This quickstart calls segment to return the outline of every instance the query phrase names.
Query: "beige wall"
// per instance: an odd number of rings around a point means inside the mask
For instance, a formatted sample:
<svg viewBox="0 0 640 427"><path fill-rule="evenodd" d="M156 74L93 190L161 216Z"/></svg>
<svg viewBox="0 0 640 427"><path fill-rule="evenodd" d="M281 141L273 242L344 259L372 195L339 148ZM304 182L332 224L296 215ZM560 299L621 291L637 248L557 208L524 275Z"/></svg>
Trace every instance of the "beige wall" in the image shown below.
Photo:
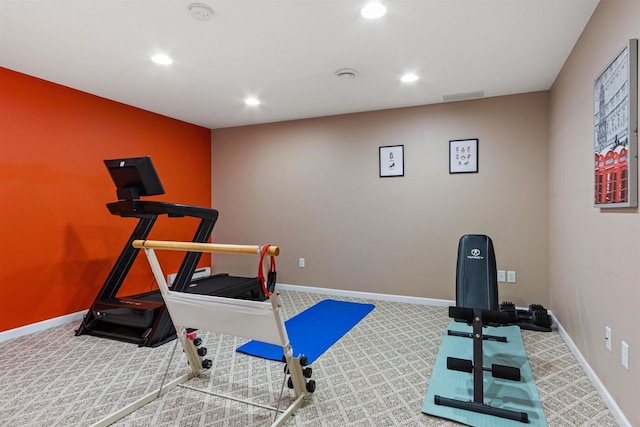
<svg viewBox="0 0 640 427"><path fill-rule="evenodd" d="M552 309L579 349L633 425L640 426L640 409L637 386L640 382L640 339L638 311L640 300L640 218L637 208L602 210L593 207L593 80L629 39L640 37L640 1L602 0L596 10L551 90L550 118L550 284ZM630 368L627 372L621 365L621 343L622 339L630 345ZM613 332L612 352L606 351L604 338L605 326L611 327Z"/></svg>
<svg viewBox="0 0 640 427"><path fill-rule="evenodd" d="M220 243L270 243L279 245L283 251L278 260L278 283L442 299L455 299L455 273L458 238L465 233L486 233L494 239L499 269L516 270L518 284L500 284L500 298L523 306L534 302L548 305L548 91L521 95L218 130L212 132L212 203L221 212L213 240ZM479 138L479 174L448 174L448 140ZM378 146L404 144L405 154L405 176L401 178L379 178ZM217 271L255 275L255 260L219 255L213 260ZM299 257L306 258L306 269L297 268Z"/></svg>
<svg viewBox="0 0 640 427"><path fill-rule="evenodd" d="M640 37L640 1L602 0L550 92L539 93L218 130L212 132L212 202L221 214L214 233L214 241L234 243L275 243L283 249L278 261L279 283L454 300L455 261L458 237L466 233L487 233L495 240L499 269L518 271L517 285L500 284L500 297L524 306L536 301L549 306L631 423L640 426L640 408L637 404L637 386L640 382L640 336L635 315L640 297L640 219L637 208L606 210L592 208L593 79L628 39ZM449 176L447 160L449 139L480 138L480 173ZM405 178L378 178L378 146L404 144L405 148ZM214 259L215 270L254 276L255 259L218 255ZM621 339L630 345L630 371L626 371L620 364ZM613 352L606 351L603 338L605 325L613 329ZM306 258L306 269L297 268L298 257Z"/></svg>

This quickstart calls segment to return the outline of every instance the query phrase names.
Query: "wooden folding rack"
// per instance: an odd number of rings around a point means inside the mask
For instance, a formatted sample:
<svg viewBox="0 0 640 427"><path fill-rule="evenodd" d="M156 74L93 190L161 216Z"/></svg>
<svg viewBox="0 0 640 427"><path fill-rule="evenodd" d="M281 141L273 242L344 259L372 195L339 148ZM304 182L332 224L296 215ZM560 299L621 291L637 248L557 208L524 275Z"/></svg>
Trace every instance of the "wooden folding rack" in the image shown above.
<svg viewBox="0 0 640 427"><path fill-rule="evenodd" d="M305 398L315 390L315 381L305 379L305 372L309 377L310 369L304 370L307 358L302 355L295 355L289 340L286 328L279 311L281 306L276 293L271 294L268 301L253 301L177 292L169 289L154 250L166 250L196 252L210 252L255 255L259 256L264 248L266 255L277 256L280 249L276 246L227 245L203 243L142 240L134 240L133 246L144 250L177 333L178 338L187 356L190 368L189 372L161 386L158 390L148 394L118 411L97 422L94 426L108 426L178 386L237 401L276 412L272 426L281 426L303 403ZM284 410L274 407L230 396L188 386L183 383L200 374L206 369L194 343L190 339L186 328L209 331L261 341L282 346L287 368L284 375L290 375L289 386L294 390L295 400Z"/></svg>

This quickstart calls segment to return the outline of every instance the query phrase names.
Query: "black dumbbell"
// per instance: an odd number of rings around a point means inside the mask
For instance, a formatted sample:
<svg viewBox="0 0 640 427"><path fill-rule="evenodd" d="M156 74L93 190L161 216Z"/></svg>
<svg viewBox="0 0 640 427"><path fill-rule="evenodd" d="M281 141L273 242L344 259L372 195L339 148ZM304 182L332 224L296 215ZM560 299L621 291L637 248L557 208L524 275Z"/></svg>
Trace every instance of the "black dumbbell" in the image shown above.
<svg viewBox="0 0 640 427"><path fill-rule="evenodd" d="M530 312L534 312L540 310L546 310L543 305L539 304L531 304L529 307Z"/></svg>
<svg viewBox="0 0 640 427"><path fill-rule="evenodd" d="M535 325L543 327L550 328L552 324L552 321L546 309L542 310L537 310L532 313L532 320Z"/></svg>
<svg viewBox="0 0 640 427"><path fill-rule="evenodd" d="M500 310L503 311L509 310L512 309L516 309L516 308L515 304L509 301L505 301L501 303L500 304Z"/></svg>
<svg viewBox="0 0 640 427"><path fill-rule="evenodd" d="M212 366L212 361L209 359L204 359L202 362L202 367L205 369L210 369Z"/></svg>
<svg viewBox="0 0 640 427"><path fill-rule="evenodd" d="M197 349L197 354L201 357L206 355L208 350L207 349L206 347L201 347Z"/></svg>

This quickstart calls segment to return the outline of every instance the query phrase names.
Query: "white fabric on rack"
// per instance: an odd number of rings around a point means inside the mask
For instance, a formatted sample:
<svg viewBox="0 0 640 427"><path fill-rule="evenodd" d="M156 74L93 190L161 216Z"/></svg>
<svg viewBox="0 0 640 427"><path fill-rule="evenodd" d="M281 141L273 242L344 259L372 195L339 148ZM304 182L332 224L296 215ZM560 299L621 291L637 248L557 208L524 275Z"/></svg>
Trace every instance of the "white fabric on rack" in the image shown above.
<svg viewBox="0 0 640 427"><path fill-rule="evenodd" d="M283 325L278 326L278 318L270 302L251 301L169 291L162 294L174 324L187 328L199 329L252 339L283 346L287 344L281 337L279 333L280 327L284 329Z"/></svg>

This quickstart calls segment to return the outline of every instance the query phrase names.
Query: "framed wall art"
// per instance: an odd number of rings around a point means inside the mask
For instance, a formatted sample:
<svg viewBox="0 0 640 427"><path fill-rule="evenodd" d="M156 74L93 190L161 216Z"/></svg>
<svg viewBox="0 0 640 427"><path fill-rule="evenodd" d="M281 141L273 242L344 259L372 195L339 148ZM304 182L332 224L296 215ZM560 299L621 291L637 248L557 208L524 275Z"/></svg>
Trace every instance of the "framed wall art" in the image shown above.
<svg viewBox="0 0 640 427"><path fill-rule="evenodd" d="M595 79L594 86L594 206L600 208L627 207L636 207L638 203L637 175L638 171L638 140L637 136L638 122L637 100L638 90L638 39L631 39Z"/></svg>
<svg viewBox="0 0 640 427"><path fill-rule="evenodd" d="M478 173L478 143L479 143L478 139L465 139L463 140L453 140L449 141L449 174L462 173Z"/></svg>
<svg viewBox="0 0 640 427"><path fill-rule="evenodd" d="M404 176L404 145L397 145L395 146L383 146L379 147L379 177L400 177Z"/></svg>

